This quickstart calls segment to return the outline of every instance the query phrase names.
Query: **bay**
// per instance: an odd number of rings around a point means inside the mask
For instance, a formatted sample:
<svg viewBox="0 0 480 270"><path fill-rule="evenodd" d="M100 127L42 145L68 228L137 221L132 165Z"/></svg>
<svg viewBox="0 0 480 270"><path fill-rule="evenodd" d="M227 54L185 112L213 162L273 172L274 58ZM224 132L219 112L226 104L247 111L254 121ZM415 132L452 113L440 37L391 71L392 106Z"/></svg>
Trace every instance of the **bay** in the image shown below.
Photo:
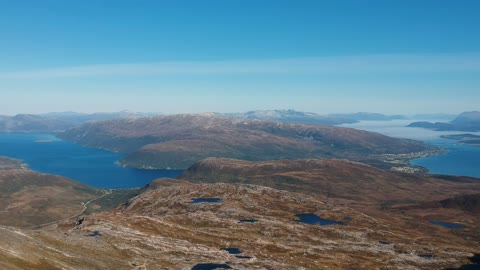
<svg viewBox="0 0 480 270"><path fill-rule="evenodd" d="M52 135L48 134L31 134L5 133L0 135L0 156L5 156L21 160L28 165L30 169L43 173L54 174L64 176L97 188L105 188L109 189L142 187L149 183L156 178L167 177L177 177L182 171L166 170L148 170L129 168L119 166L117 162L122 159L124 155L103 150L85 147L63 140L59 139Z"/></svg>
<svg viewBox="0 0 480 270"><path fill-rule="evenodd" d="M394 120L390 121L362 121L358 123L342 125L342 126L376 132L392 137L413 139L423 141L428 144L436 146L448 150L444 154L411 160L411 164L421 166L427 168L431 174L436 174L461 175L475 177L480 177L480 147L470 145L462 144L455 140L441 138L440 136L445 135L463 134L467 133L480 135L480 132L442 131L436 131L420 128L406 127L414 120Z"/></svg>

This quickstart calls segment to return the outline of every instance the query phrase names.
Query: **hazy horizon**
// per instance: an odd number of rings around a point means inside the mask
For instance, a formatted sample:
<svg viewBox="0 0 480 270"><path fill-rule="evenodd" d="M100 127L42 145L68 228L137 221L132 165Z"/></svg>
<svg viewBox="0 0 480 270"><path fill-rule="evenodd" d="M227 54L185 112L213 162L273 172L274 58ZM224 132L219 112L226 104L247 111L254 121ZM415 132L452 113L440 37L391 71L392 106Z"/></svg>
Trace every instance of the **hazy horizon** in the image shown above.
<svg viewBox="0 0 480 270"><path fill-rule="evenodd" d="M188 112L180 112L170 113L166 112L144 111L137 111L125 109L121 110L107 111L58 111L32 112L30 113L26 112L22 112L7 114L0 114L0 116L12 116L26 114L37 115L60 114L66 114L70 113L75 114L103 114L126 113L142 114L154 116L157 115L165 115L188 114L225 114L246 113L250 112L273 111L286 111L290 110L298 112L307 113L314 113L320 115L348 114L365 113L378 114L382 114L388 116L402 116L413 119L416 116L428 115L439 116L438 120L444 119L445 116L455 116L461 113L471 111L464 111L457 113L434 112L432 113L418 113L412 112L408 114L390 114L381 112L373 111L336 111L321 113L310 111L304 111L292 108L285 108L277 109L279 108L273 109L261 109L257 110L237 111L210 111Z"/></svg>

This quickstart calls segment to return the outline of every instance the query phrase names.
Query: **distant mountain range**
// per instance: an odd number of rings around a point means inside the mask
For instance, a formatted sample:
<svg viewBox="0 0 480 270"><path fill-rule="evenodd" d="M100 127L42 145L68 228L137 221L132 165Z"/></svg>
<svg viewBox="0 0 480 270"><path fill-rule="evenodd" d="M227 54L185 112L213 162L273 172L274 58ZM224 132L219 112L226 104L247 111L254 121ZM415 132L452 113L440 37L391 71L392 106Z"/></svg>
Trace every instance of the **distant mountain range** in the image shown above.
<svg viewBox="0 0 480 270"><path fill-rule="evenodd" d="M255 111L251 111L244 113L237 113L221 114L228 117L247 119L252 119L276 121L282 122L293 123L328 125L337 125L353 123L360 121L385 121L401 119L407 119L407 116L395 115L387 115L376 113L369 113L363 112L347 114L332 114L324 115L308 112L302 112L294 110L259 110Z"/></svg>
<svg viewBox="0 0 480 270"><path fill-rule="evenodd" d="M153 116L157 116L160 114L150 113L131 112L126 110L118 112L100 113L56 112L35 115L31 114L20 114L13 116L0 116L0 132L44 133L60 132L89 122L98 121L127 118L136 118ZM257 110L243 113L213 113L215 115L239 119L252 119L274 121L288 123L294 123L320 125L335 125L350 124L362 121L384 121L414 119L448 119L454 117L444 114L415 115L411 117L400 115L388 115L377 113L371 113L363 112L343 114L329 114L323 115L315 113L292 110ZM432 126L439 129L448 128L444 123L415 122L411 125Z"/></svg>
<svg viewBox="0 0 480 270"><path fill-rule="evenodd" d="M329 116L333 117L337 117L357 122L358 121L385 121L398 120L402 120L407 119L407 117L402 115L387 115L378 113L358 112L359 113L343 114L330 114Z"/></svg>
<svg viewBox="0 0 480 270"><path fill-rule="evenodd" d="M133 112L125 110L118 112L100 112L88 114L87 113L69 112L56 112L39 115L48 119L61 121L75 125L80 125L89 122L94 121L111 120L111 119L139 117L158 115L153 113L143 113Z"/></svg>
<svg viewBox="0 0 480 270"><path fill-rule="evenodd" d="M252 119L238 119L219 116L218 114L197 114L195 115L181 115L120 119L88 123L59 134L60 137L86 146L121 152L128 154L120 163L125 166L140 168L175 169L185 169L197 161L209 157L223 157L250 160L266 160L308 158L345 158L378 164L380 160L379 155L390 154L404 154L432 150L429 146L416 141L392 138L376 133L341 127L286 123Z"/></svg>
<svg viewBox="0 0 480 270"><path fill-rule="evenodd" d="M418 127L440 131L466 131L473 132L480 131L480 111L473 111L471 112L465 112L460 114L453 120L449 122L414 122L408 125L408 127Z"/></svg>
<svg viewBox="0 0 480 270"><path fill-rule="evenodd" d="M42 133L63 131L74 126L73 124L60 120L55 119L51 119L36 115L24 114L20 114L13 116L0 116L0 132L14 132L37 133Z"/></svg>
<svg viewBox="0 0 480 270"><path fill-rule="evenodd" d="M48 133L64 131L68 129L88 122L124 118L144 117L153 114L141 113L137 113L126 111L120 111L122 112L104 113L98 113L88 114L72 112L63 112L42 114L38 115L28 114L20 114L13 116L0 116L0 132L6 133L7 132L34 133Z"/></svg>

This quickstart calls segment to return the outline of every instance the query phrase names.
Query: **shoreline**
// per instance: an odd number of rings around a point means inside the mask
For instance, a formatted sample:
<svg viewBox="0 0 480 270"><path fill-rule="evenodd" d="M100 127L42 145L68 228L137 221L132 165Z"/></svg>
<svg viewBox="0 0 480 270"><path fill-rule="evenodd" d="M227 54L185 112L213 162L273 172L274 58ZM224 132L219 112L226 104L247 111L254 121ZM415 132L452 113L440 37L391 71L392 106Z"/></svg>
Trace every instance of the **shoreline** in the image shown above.
<svg viewBox="0 0 480 270"><path fill-rule="evenodd" d="M392 171L416 174L429 174L429 170L428 168L411 164L411 161L415 159L441 155L447 153L449 150L439 147L435 147L436 149L419 152L410 153L406 154L386 154L378 156L385 162L393 166L388 170Z"/></svg>

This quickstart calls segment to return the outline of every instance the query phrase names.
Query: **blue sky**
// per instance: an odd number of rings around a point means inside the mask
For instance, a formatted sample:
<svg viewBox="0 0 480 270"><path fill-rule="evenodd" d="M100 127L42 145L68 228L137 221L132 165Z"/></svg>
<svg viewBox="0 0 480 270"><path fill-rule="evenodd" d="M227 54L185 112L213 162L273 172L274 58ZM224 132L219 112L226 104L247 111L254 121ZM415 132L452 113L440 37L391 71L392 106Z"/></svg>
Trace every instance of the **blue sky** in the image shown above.
<svg viewBox="0 0 480 270"><path fill-rule="evenodd" d="M295 109L321 113L367 111L398 113L458 112L479 109L480 91L480 2L463 0L363 0L333 0L329 1L315 0L192 0L150 1L142 0L80 1L44 0L40 1L0 0L0 114L33 113L56 111L115 111L125 109L140 111L172 113L213 111L228 112L262 109Z"/></svg>

